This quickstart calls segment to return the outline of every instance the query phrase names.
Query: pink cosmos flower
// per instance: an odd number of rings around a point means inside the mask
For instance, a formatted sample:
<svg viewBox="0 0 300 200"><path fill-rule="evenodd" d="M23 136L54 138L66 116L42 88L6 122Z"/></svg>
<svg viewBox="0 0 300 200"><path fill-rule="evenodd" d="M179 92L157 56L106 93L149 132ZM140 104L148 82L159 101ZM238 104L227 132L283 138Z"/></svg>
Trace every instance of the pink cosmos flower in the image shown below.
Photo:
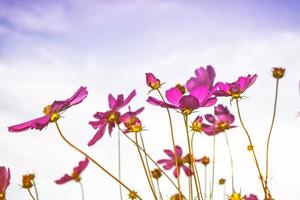
<svg viewBox="0 0 300 200"><path fill-rule="evenodd" d="M9 168L6 169L4 166L0 166L0 199L5 199L5 194L6 190L10 183L10 179L11 177Z"/></svg>
<svg viewBox="0 0 300 200"><path fill-rule="evenodd" d="M98 129L98 130L92 139L89 141L88 146L94 145L96 142L102 138L105 132L107 125L108 127L109 133L111 136L112 131L116 124L120 124L121 123L120 118L121 114L120 114L119 110L128 104L136 94L136 90L133 90L125 100L123 96L124 95L120 95L115 99L110 93L108 97L109 107L111 109L105 112L98 112L94 114L94 118L98 119L96 120L98 121L90 121L89 123L94 129Z"/></svg>
<svg viewBox="0 0 300 200"><path fill-rule="evenodd" d="M226 106L224 106L220 104L214 108L214 115L209 114L205 115L205 119L209 122L211 123L211 125L203 124L203 130L206 134L210 136L215 135L219 133L223 132L228 129L236 127L231 125L234 121L234 115L230 113Z"/></svg>
<svg viewBox="0 0 300 200"><path fill-rule="evenodd" d="M152 73L146 73L146 82L149 87L153 90L160 88L161 84L160 80L155 77Z"/></svg>
<svg viewBox="0 0 300 200"><path fill-rule="evenodd" d="M120 121L123 123L126 128L126 131L125 129L124 133L135 132L141 132L143 129L142 124L138 117L136 116L144 110L144 107L142 107L135 111L134 112L130 111L130 107L129 110L129 111L125 113L120 117Z"/></svg>
<svg viewBox="0 0 300 200"><path fill-rule="evenodd" d="M164 102L153 97L148 97L147 102L153 105L159 106L167 108L177 109L181 110L183 114L188 114L192 112L194 110L200 107L207 107L211 106L215 104L217 100L216 98L212 96L215 90L210 91L208 87L204 86L200 86L195 88L188 94L183 94L180 89L179 87L173 87L170 89L166 91L166 95L165 95L169 103Z"/></svg>
<svg viewBox="0 0 300 200"><path fill-rule="evenodd" d="M57 184L63 184L68 182L72 180L77 181L75 182L79 182L81 179L80 174L85 170L89 163L89 159L87 158L85 158L85 160L79 162L79 165L73 168L73 172L70 174L72 175L66 174L62 177L54 182Z"/></svg>
<svg viewBox="0 0 300 200"><path fill-rule="evenodd" d="M252 194L248 195L250 196L245 195L244 198L244 200L258 200L258 197L256 195Z"/></svg>
<svg viewBox="0 0 300 200"><path fill-rule="evenodd" d="M218 88L218 89L214 94L217 96L230 96L235 99L240 97L241 94L254 83L257 77L256 73L255 75L249 75L246 77L242 77L244 76L239 77L238 80L232 83L227 83L219 82L216 84Z"/></svg>
<svg viewBox="0 0 300 200"><path fill-rule="evenodd" d="M65 110L74 105L78 104L84 100L87 96L88 92L87 93L86 87L80 87L74 94L73 96L65 100L58 101L54 101L51 105L46 106L43 111L45 115L41 117L32 120L16 125L8 127L9 132L20 132L24 131L28 129L36 129L41 130L50 123L53 122L57 121L60 117L60 113Z"/></svg>
<svg viewBox="0 0 300 200"><path fill-rule="evenodd" d="M195 88L201 86L205 86L209 88L209 89L212 88L215 76L215 72L214 68L210 65L209 64L206 68L206 70L204 67L200 67L195 70L195 73L196 77L192 77L188 80L186 84L186 89L187 87L188 91L192 91Z"/></svg>
<svg viewBox="0 0 300 200"><path fill-rule="evenodd" d="M180 146L176 145L175 147L176 151L175 150L176 154L177 160L179 170L178 170L180 174L180 170L182 167L184 171L187 176L191 176L192 174L188 166L184 165L187 163L190 164L191 157L188 153L187 155L183 157L182 153L182 149ZM164 152L171 158L167 159L162 159L157 161L158 164L163 164L163 168L166 170L169 170L173 168L174 167L173 175L177 178L178 178L176 167L175 155L171 150L165 149ZM194 162L200 162L200 160L199 159L195 159Z"/></svg>

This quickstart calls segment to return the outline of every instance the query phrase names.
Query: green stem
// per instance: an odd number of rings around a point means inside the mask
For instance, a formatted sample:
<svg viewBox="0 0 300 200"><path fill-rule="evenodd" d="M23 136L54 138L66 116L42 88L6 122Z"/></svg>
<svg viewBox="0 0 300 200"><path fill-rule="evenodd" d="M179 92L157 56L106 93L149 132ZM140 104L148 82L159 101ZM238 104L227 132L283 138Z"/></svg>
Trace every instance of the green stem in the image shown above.
<svg viewBox="0 0 300 200"><path fill-rule="evenodd" d="M228 133L224 132L226 140L227 147L230 159L231 167L231 177L232 181L231 179L232 187L232 193L235 191L234 186L234 174L233 159L232 152L230 146L227 134Z"/></svg>
<svg viewBox="0 0 300 200"><path fill-rule="evenodd" d="M81 192L82 200L84 200L84 189L82 184L80 180L78 183L79 183L81 190Z"/></svg>
<svg viewBox="0 0 300 200"><path fill-rule="evenodd" d="M249 144L252 149L251 151L253 155L255 162L255 164L259 174L259 178L261 182L262 187L264 192L265 199L267 199L267 193L266 188L264 183L264 179L261 172L256 155L252 141L250 135L245 126L242 119L239 106L239 102L237 98L236 100L236 103L238 114L239 119L242 127L247 136Z"/></svg>
<svg viewBox="0 0 300 200"><path fill-rule="evenodd" d="M29 187L28 189L27 189L30 195L33 200L36 200L31 191Z"/></svg>
<svg viewBox="0 0 300 200"><path fill-rule="evenodd" d="M134 191L132 190L120 180L117 178L107 170L95 160L90 156L82 150L74 145L68 140L65 137L60 129L60 128L57 121L55 121L55 124L58 131L60 135L64 142L65 142L71 147L78 152L86 157L91 161L98 167L108 175L120 184L125 188L131 193ZM142 198L137 195L137 198L141 200Z"/></svg>
<svg viewBox="0 0 300 200"><path fill-rule="evenodd" d="M136 145L139 156L144 170L148 183L152 193L155 200L157 200L157 198L155 194L154 189L152 187L150 179L145 165L141 152L140 148L138 146L138 139L137 134L139 133L135 133L135 140L137 145Z"/></svg>
<svg viewBox="0 0 300 200"><path fill-rule="evenodd" d="M172 120L170 112L168 108L166 108L168 114L169 122L171 133L171 137L175 159L176 171L178 175L177 181L179 193L179 198L180 196L179 200L182 200L182 195L183 197L180 187L180 183L179 168L178 161L176 153L176 146L175 142L174 133L173 127ZM157 89L158 92L163 101L164 102L165 102L164 98L159 89Z"/></svg>
<svg viewBox="0 0 300 200"><path fill-rule="evenodd" d="M276 83L275 98L274 103L273 114L270 128L267 141L266 150L266 172L265 183L265 187L268 188L268 183L269 161L269 150L270 140L274 124L275 120L276 113L277 109L278 90L279 90L279 79L276 79ZM271 195L270 192L269 195Z"/></svg>

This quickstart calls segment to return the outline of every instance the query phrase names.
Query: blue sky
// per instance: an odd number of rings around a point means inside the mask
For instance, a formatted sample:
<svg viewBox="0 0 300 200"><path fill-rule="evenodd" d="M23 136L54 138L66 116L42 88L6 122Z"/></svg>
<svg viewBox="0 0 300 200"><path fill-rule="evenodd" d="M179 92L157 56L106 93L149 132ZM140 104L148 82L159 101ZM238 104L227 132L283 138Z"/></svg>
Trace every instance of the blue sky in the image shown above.
<svg viewBox="0 0 300 200"><path fill-rule="evenodd" d="M193 73L196 67L211 64L215 67L218 81L234 81L238 76L257 73L259 78L246 95L250 98L242 103L258 149L261 153L260 160L264 158L263 147L271 116L274 84L270 71L273 66L282 66L287 68L286 78L282 80L279 102L279 109L271 159L272 188L278 199L292 199L300 195L295 182L300 176L297 170L300 164L294 153L299 151L298 142L299 119L294 116L300 109L298 86L300 71L299 63L300 41L299 27L300 21L298 1L168 1L153 0L119 1L76 0L54 1L17 1L1 0L0 6L0 92L4 98L0 98L1 120L0 165L11 166L13 182L7 193L12 199L21 199L26 194L16 186L22 173L36 171L41 194L45 198L52 194L54 199L79 199L78 187L74 184L57 187L52 180L71 169L82 158L59 141L53 125L41 132L35 131L11 135L5 127L40 115L43 107L56 99L63 99L67 97L81 85L88 86L89 96L83 104L65 113L65 119L62 120L63 128L74 142L84 147L116 173L116 132L111 139L108 135L93 148L87 148L86 144L95 132L87 124L95 111L107 109L107 94L129 93L132 89L136 88L139 94L131 106L135 108L146 105L146 109L142 116L150 134L145 134L149 146L156 145L159 137L160 146L149 150L157 159L163 156L162 149L171 147L168 139L161 139L160 132L168 132L167 125L162 128L157 121L157 116L165 116L161 110L145 104L147 90L143 73L151 71L167 83L165 89L179 82L184 83ZM247 173L237 170L242 180L238 181L237 187L248 193L255 192L261 195L256 181L251 159L240 149L247 145L240 130L232 130L232 141L237 158L243 157L237 161L237 169L247 169ZM87 189L87 199L94 199L101 194L107 198L118 199L117 185L91 165L83 179ZM146 196L140 176L135 171L134 163L137 164L137 157L125 155L136 155L135 149L124 141L124 160L132 165L124 166L124 179ZM219 149L220 161L229 162L222 154L224 138L219 138ZM227 169L219 166L219 176L224 175ZM208 148L210 140L204 139L202 145ZM287 156L289 164L282 162ZM171 188L166 187L165 191L172 192ZM199 156L210 151L203 150ZM216 196L223 192L218 190ZM235 112L234 107L229 108Z"/></svg>

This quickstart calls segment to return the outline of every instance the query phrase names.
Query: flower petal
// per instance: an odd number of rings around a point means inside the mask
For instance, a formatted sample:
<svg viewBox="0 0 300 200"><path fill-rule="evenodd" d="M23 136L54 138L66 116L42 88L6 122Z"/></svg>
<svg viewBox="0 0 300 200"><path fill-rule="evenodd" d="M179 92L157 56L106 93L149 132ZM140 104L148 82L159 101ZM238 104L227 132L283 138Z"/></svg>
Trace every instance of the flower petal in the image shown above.
<svg viewBox="0 0 300 200"><path fill-rule="evenodd" d="M28 129L36 129L41 130L46 126L47 126L50 121L50 115L45 115L45 116L34 119L20 124L8 127L8 130L11 132L20 132L24 131Z"/></svg>
<svg viewBox="0 0 300 200"><path fill-rule="evenodd" d="M70 176L71 175L65 174L64 176L57 180L55 180L55 183L58 184L63 184L68 182L74 179Z"/></svg>
<svg viewBox="0 0 300 200"><path fill-rule="evenodd" d="M75 172L79 175L81 174L83 170L87 167L89 163L89 159L87 158L85 158L85 160L79 162L78 166L74 167L73 170Z"/></svg>
<svg viewBox="0 0 300 200"><path fill-rule="evenodd" d="M179 102L182 96L183 96L179 89L177 87L173 87L166 91L166 94L165 94L168 101L172 104L178 107L179 106Z"/></svg>
<svg viewBox="0 0 300 200"><path fill-rule="evenodd" d="M148 99L146 101L149 103L153 105L162 107L167 108L171 108L175 109L180 107L176 106L175 106L164 102L157 99L153 97L148 97Z"/></svg>
<svg viewBox="0 0 300 200"><path fill-rule="evenodd" d="M93 145L99 140L102 138L105 132L105 131L107 124L108 123L106 123L102 124L102 125L91 140L88 142L88 146L92 146Z"/></svg>

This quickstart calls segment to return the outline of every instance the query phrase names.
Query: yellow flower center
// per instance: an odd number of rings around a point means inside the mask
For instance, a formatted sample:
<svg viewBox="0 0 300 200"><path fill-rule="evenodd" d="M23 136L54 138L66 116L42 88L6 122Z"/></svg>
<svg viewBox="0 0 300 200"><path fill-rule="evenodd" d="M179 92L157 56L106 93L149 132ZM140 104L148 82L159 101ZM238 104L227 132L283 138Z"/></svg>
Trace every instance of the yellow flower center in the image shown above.
<svg viewBox="0 0 300 200"><path fill-rule="evenodd" d="M223 122L219 124L218 127L220 131L224 131L228 129L229 128L229 124L227 122Z"/></svg>
<svg viewBox="0 0 300 200"><path fill-rule="evenodd" d="M135 191L130 191L130 193L128 195L129 199L133 200L137 199L137 192Z"/></svg>
<svg viewBox="0 0 300 200"><path fill-rule="evenodd" d="M241 194L239 193L234 192L231 196L229 196L228 200L242 200Z"/></svg>
<svg viewBox="0 0 300 200"><path fill-rule="evenodd" d="M110 114L109 115L107 118L108 122L111 123L115 123L118 119L118 115L114 112L113 112Z"/></svg>
<svg viewBox="0 0 300 200"><path fill-rule="evenodd" d="M33 186L33 182L32 182L35 177L34 174L26 174L28 175L23 175L22 180L22 187L26 189L28 189L32 187Z"/></svg>
<svg viewBox="0 0 300 200"><path fill-rule="evenodd" d="M136 132L141 132L143 129L141 123L137 122L133 124L130 126L130 131L133 132L138 133Z"/></svg>
<svg viewBox="0 0 300 200"><path fill-rule="evenodd" d="M198 121L195 121L192 123L192 127L191 127L193 131L197 132L201 132L202 130L202 123Z"/></svg>
<svg viewBox="0 0 300 200"><path fill-rule="evenodd" d="M79 182L81 179L78 173L74 172L72 172L71 177L77 182Z"/></svg>
<svg viewBox="0 0 300 200"><path fill-rule="evenodd" d="M59 113L57 112L55 112L51 115L50 120L52 122L53 122L57 121L60 117Z"/></svg>
<svg viewBox="0 0 300 200"><path fill-rule="evenodd" d="M47 105L45 108L44 106L43 113L46 115L50 114L51 110L51 105Z"/></svg>
<svg viewBox="0 0 300 200"><path fill-rule="evenodd" d="M192 109L190 109L184 108L186 109L182 109L182 113L185 117L186 116L192 113Z"/></svg>
<svg viewBox="0 0 300 200"><path fill-rule="evenodd" d="M0 192L0 200L5 200L5 192Z"/></svg>
<svg viewBox="0 0 300 200"><path fill-rule="evenodd" d="M151 82L150 85L153 90L154 89L159 89L161 85L159 80L158 80L154 82Z"/></svg>
<svg viewBox="0 0 300 200"><path fill-rule="evenodd" d="M170 199L171 200L180 200L181 199L179 194L174 194L176 195L172 195Z"/></svg>
<svg viewBox="0 0 300 200"><path fill-rule="evenodd" d="M280 79L284 76L285 70L284 68L276 67L274 67L272 73L273 71L273 77L277 79Z"/></svg>

